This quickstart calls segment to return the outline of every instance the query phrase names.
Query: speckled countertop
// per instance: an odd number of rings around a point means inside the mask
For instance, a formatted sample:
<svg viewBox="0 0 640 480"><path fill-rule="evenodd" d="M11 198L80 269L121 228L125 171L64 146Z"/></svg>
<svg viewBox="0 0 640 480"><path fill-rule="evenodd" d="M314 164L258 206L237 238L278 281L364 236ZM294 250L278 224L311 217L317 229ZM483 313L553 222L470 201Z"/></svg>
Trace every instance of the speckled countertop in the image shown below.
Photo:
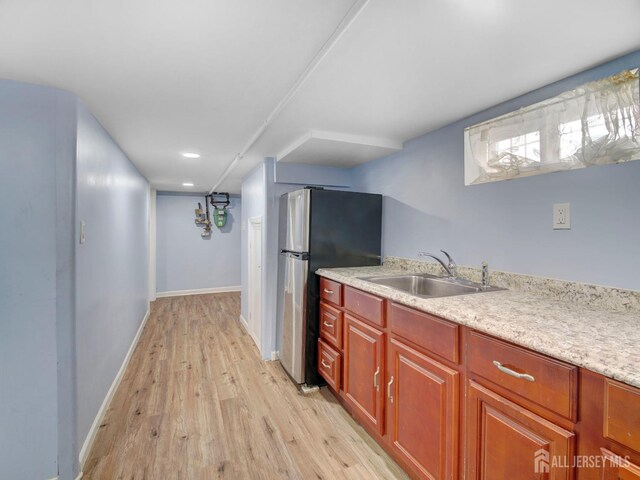
<svg viewBox="0 0 640 480"><path fill-rule="evenodd" d="M381 275L407 274L408 270L394 263L385 266L348 268L320 269L317 274L322 276L492 335L640 388L640 314L636 311L615 311L591 305L514 290L489 292L440 298L422 298L388 287L372 283L360 278Z"/></svg>

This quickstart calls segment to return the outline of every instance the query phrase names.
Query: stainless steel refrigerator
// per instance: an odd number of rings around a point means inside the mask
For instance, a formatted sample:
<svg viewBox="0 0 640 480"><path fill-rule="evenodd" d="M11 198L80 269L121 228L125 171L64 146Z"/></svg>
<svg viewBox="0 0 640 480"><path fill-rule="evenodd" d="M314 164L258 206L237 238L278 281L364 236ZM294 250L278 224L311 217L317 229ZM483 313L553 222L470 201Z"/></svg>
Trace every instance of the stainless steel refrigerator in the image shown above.
<svg viewBox="0 0 640 480"><path fill-rule="evenodd" d="M325 383L317 372L317 343L319 328L317 315L319 303L319 280L314 272L320 268L380 265L381 259L382 207L382 195L310 188L306 188L285 194L280 198L279 223L278 305L278 334L280 338L280 361L293 380L298 384L317 385Z"/></svg>

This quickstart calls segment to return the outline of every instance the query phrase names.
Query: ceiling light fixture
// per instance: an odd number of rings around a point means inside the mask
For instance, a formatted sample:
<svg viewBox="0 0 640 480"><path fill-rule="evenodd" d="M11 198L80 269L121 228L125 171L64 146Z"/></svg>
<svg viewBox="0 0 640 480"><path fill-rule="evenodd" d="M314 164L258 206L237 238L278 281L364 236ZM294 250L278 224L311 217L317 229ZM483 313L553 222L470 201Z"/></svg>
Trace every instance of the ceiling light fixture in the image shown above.
<svg viewBox="0 0 640 480"><path fill-rule="evenodd" d="M182 156L186 158L200 158L200 154L187 152L188 153L183 153Z"/></svg>
<svg viewBox="0 0 640 480"><path fill-rule="evenodd" d="M194 185L194 183L190 182L183 182L182 185L186 187L193 187Z"/></svg>

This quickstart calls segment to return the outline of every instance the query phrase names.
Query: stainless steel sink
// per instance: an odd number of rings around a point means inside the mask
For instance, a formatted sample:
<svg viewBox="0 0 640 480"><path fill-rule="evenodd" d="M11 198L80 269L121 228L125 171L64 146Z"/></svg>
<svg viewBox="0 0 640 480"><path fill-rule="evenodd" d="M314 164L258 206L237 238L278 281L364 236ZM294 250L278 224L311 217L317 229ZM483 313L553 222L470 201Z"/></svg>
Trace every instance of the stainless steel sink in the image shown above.
<svg viewBox="0 0 640 480"><path fill-rule="evenodd" d="M462 279L439 277L427 274L413 275L379 276L373 277L363 277L360 279L399 290L418 296L430 298L436 298L502 290L505 289L489 286L484 288L479 284Z"/></svg>

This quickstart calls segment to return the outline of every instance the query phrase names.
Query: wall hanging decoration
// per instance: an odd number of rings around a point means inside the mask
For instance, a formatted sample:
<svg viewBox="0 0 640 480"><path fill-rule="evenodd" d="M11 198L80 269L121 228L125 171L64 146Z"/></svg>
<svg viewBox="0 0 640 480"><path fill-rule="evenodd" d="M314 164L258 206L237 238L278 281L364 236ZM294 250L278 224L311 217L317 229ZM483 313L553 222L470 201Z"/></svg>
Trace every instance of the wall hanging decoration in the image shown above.
<svg viewBox="0 0 640 480"><path fill-rule="evenodd" d="M477 184L591 166L625 162L640 159L640 85L638 68L623 71L615 75L585 84L577 88L547 100L464 129L465 185Z"/></svg>
<svg viewBox="0 0 640 480"><path fill-rule="evenodd" d="M203 227L203 231L201 233L202 238L207 238L211 236L211 225L209 207L208 200L208 196L205 196L205 211L203 211L202 206L200 202L198 202L198 207L195 211L195 221L196 225Z"/></svg>

